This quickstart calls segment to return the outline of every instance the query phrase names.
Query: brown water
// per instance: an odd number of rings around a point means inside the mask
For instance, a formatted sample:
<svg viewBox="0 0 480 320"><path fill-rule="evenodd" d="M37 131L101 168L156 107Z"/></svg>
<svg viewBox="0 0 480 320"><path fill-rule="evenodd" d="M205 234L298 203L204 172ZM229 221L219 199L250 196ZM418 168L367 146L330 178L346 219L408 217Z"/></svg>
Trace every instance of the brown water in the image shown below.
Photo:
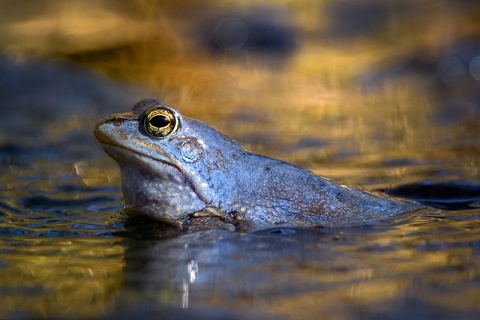
<svg viewBox="0 0 480 320"><path fill-rule="evenodd" d="M261 7L247 2L216 1L208 6L190 0L183 3L146 1L121 5L114 1L48 1L28 2L6 1L1 4L0 45L6 56L0 57L0 318L147 318L287 318L297 319L406 318L477 318L480 314L480 216L478 187L459 182L453 198L477 197L469 210L430 209L369 225L347 228L299 230L269 230L252 235L215 230L184 235L148 220L129 219L121 214L123 203L119 173L115 163L104 154L92 135L94 122L111 113L129 110L136 100L151 95L179 108L183 114L208 122L251 150L298 164L343 183L375 190L424 180L480 182L480 9L475 1L369 1L351 1L266 1ZM429 197L446 198L441 189ZM413 196L425 196L415 189Z"/></svg>

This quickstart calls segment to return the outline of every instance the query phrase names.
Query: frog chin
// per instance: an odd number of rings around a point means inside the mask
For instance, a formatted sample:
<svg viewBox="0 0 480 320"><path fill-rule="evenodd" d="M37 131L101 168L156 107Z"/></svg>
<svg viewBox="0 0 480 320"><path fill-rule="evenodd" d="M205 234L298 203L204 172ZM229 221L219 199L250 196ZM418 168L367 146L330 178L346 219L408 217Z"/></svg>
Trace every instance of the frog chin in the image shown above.
<svg viewBox="0 0 480 320"><path fill-rule="evenodd" d="M205 208L205 204L201 200L189 186L183 185L171 180L159 178L149 181L144 181L145 177L139 177L126 168L122 169L122 189L124 196L126 208L138 212L142 213L155 219L178 227L182 227L183 222L196 212L201 211Z"/></svg>
<svg viewBox="0 0 480 320"><path fill-rule="evenodd" d="M183 222L190 216L196 212L201 211L207 206L197 194L192 186L178 167L170 163L154 159L140 154L127 151L123 149L111 146L107 146L106 151L119 164L122 180L122 189L124 196L127 211L144 214L160 221L182 228Z"/></svg>
<svg viewBox="0 0 480 320"><path fill-rule="evenodd" d="M198 193L195 184L188 179L177 166L165 160L156 159L132 150L110 144L101 144L104 149L119 165L122 178L122 189L125 201L125 212L133 214L141 213L159 221L184 229L189 225L192 220L200 220L210 218L223 221L227 223L231 223L224 213L216 208L209 206L203 195Z"/></svg>

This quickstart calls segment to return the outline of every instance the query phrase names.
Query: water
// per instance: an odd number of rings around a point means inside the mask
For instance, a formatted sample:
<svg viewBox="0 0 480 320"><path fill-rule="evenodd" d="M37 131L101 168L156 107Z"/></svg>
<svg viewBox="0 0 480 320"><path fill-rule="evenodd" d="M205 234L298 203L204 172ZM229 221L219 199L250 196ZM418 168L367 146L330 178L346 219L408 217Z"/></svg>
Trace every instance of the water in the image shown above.
<svg viewBox="0 0 480 320"><path fill-rule="evenodd" d="M4 56L0 58L0 94L2 98L0 125L0 318L172 318L297 319L406 318L435 318L476 319L480 313L480 214L477 185L480 181L480 107L475 59L480 53L474 32L478 4L428 1L413 5L368 0L363 6L346 1L267 4L261 8L220 2L203 11L194 2L183 5L147 3L121 6L109 1L92 2L90 7L74 1L71 7L50 1L39 14L34 6L12 7L6 1L3 12L11 13L2 23L0 35ZM425 201L437 200L455 210L432 208L353 228L273 229L251 234L213 230L187 234L146 219L124 216L120 177L115 163L105 155L91 133L96 121L108 114L128 110L138 99L153 95L179 108L182 113L209 123L256 152L290 161L348 185L359 185L370 190L380 190L425 180L438 182L453 181L453 188L428 189L428 182L397 191ZM74 32L74 24L89 26L89 33ZM450 206L468 199L470 208ZM222 40L218 47L212 37L212 28ZM247 41L245 29L256 36Z"/></svg>

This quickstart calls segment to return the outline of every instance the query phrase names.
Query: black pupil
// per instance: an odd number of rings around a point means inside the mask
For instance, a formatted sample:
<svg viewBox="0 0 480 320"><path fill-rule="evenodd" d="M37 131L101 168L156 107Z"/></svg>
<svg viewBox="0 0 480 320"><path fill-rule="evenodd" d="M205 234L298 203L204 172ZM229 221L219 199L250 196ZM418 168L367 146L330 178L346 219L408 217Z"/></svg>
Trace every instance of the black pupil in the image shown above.
<svg viewBox="0 0 480 320"><path fill-rule="evenodd" d="M160 128L166 127L166 126L170 125L170 121L169 118L163 115L157 115L150 119L150 124L155 127Z"/></svg>

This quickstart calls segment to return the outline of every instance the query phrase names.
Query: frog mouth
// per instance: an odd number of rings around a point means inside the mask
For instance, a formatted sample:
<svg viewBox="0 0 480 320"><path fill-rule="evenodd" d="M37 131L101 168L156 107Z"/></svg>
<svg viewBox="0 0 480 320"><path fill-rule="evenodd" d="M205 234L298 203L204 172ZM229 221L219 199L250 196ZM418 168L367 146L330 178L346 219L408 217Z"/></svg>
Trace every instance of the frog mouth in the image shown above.
<svg viewBox="0 0 480 320"><path fill-rule="evenodd" d="M120 154L123 158L127 157L131 159L133 155L135 157L147 158L159 163L175 168L181 175L185 177L182 171L178 166L173 163L160 158L149 155L141 152L132 148L125 147L108 141L103 141L99 139L100 142L103 148L108 155L120 164L117 159Z"/></svg>
<svg viewBox="0 0 480 320"><path fill-rule="evenodd" d="M179 167L172 163L158 157L154 157L150 155L118 143L109 137L109 135L105 134L99 129L100 127L98 124L94 131L95 136L102 146L106 153L120 164L118 157L129 159L133 155L139 156L144 158L148 158L154 161L173 167L179 171L183 176L183 174Z"/></svg>

